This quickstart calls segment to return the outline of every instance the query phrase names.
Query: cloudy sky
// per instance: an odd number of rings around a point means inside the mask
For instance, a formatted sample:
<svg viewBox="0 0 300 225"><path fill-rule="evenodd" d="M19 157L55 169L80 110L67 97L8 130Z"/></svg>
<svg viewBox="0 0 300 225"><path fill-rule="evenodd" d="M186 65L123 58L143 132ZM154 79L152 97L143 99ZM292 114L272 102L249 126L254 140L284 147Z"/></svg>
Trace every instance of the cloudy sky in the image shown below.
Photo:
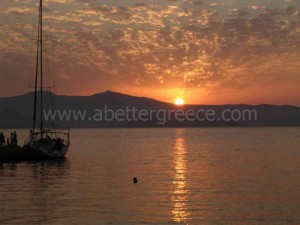
<svg viewBox="0 0 300 225"><path fill-rule="evenodd" d="M109 90L140 96L145 96L171 102L177 97L184 97L187 103L215 104L238 103L258 104L263 103L300 105L300 0L295 0L44 0L45 44L47 73L55 75L56 93L71 95L88 95ZM0 96L9 96L30 92L29 86L34 76L33 70L35 46L38 0L0 0ZM54 81L52 75L49 81Z"/></svg>

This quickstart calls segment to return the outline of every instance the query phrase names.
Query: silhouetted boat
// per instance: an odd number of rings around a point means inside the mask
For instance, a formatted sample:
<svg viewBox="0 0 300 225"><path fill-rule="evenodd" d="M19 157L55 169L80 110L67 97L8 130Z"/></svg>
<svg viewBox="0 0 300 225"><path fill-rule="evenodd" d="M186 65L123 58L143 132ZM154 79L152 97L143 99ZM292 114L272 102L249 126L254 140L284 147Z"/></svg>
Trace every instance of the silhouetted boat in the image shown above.
<svg viewBox="0 0 300 225"><path fill-rule="evenodd" d="M21 146L12 145L4 147L0 147L0 161L13 160L27 160L45 158L61 158L65 156L68 151L70 145L69 136L69 130L47 129L44 128L43 117L43 112L44 108L43 99L44 92L43 91L43 26L43 4L42 0L39 0L39 16L38 31L37 46L35 75L34 96L33 123L32 129L30 131L30 135L24 146L20 147ZM39 111L38 108L38 92L40 93L39 96ZM38 122L37 117L38 115L40 119ZM39 123L39 126L36 124Z"/></svg>

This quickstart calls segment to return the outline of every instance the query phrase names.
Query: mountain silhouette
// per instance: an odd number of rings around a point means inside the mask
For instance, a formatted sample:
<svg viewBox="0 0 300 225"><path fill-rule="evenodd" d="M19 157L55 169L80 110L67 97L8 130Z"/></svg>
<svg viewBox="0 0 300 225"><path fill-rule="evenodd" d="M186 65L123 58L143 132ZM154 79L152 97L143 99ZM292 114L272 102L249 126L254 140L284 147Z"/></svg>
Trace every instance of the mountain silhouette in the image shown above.
<svg viewBox="0 0 300 225"><path fill-rule="evenodd" d="M57 118L54 120L48 120L45 124L49 127L55 126L64 128L68 127L73 128L92 128L135 127L253 127L276 126L300 126L300 108L295 106L261 105L252 106L250 105L189 105L179 106L149 98L132 96L109 91L88 96L70 96L56 95L50 92L43 92L44 107L47 112L50 109L54 110L67 111L73 110L76 112L79 110L88 112L84 120L76 120L72 118L69 120L60 120ZM159 119L155 118L147 121L120 121L116 120L108 121L103 120L95 122L92 118L94 110L97 109L104 111L105 107L108 109L114 110L130 108L134 108L140 110L181 110L185 112L189 110L214 110L219 118L224 110L237 110L241 111L246 110L256 110L257 114L257 120L242 120L226 121L222 120L208 121L180 121L176 120L174 115L170 116L169 120L162 124ZM33 100L34 92L26 94L12 97L0 98L0 128L30 128L32 123L33 105ZM40 93L37 97L37 102L40 103ZM40 119L40 113L38 113L37 118ZM40 108L38 103L38 109Z"/></svg>

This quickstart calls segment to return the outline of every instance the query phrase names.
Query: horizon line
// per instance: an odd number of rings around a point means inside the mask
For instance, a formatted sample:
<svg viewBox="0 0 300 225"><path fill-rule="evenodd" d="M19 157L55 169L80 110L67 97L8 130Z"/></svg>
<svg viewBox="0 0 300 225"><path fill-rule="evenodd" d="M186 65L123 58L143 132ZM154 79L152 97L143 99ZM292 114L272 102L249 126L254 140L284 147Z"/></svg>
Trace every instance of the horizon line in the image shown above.
<svg viewBox="0 0 300 225"><path fill-rule="evenodd" d="M50 93L56 96L67 97L91 97L99 94L110 93L121 94L119 95L127 96L135 98L142 98L162 103L175 105L174 103L158 100L154 98L142 96L138 96L122 93L121 92L108 90L88 95L74 95L58 94L48 90L43 90L43 93ZM231 103L228 103L224 104L185 104L180 107L191 106L249 106L253 107L264 106L269 106L288 107L293 107L300 108L300 106L296 105L284 104L277 104L263 103L255 104L239 103L235 104ZM18 94L13 96L0 96L0 99L11 98L12 98L29 95L35 92L33 91L31 92L27 92L22 94ZM39 90L38 93L40 92Z"/></svg>

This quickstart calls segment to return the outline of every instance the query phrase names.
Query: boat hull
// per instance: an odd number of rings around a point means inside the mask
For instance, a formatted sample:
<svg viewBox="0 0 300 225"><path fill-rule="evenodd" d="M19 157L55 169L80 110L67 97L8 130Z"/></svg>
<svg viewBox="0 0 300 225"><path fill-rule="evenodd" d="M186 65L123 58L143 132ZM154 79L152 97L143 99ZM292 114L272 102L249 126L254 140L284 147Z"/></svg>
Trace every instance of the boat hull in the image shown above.
<svg viewBox="0 0 300 225"><path fill-rule="evenodd" d="M66 145L62 145L58 147L56 146L42 145L38 145L40 146L32 146L31 148L33 152L33 154L37 156L37 157L50 158L64 158L67 153L69 148L70 147Z"/></svg>
<svg viewBox="0 0 300 225"><path fill-rule="evenodd" d="M28 146L21 147L17 146L13 147L4 147L0 148L0 162L13 161L27 161L45 159L53 159L64 158L68 151L69 147L70 146L64 145L62 145L58 147L49 146L45 145L36 146L32 146L26 145Z"/></svg>
<svg viewBox="0 0 300 225"><path fill-rule="evenodd" d="M35 158L33 151L29 149L17 146L15 147L1 147L0 150L0 162L9 161L21 161L34 160Z"/></svg>

